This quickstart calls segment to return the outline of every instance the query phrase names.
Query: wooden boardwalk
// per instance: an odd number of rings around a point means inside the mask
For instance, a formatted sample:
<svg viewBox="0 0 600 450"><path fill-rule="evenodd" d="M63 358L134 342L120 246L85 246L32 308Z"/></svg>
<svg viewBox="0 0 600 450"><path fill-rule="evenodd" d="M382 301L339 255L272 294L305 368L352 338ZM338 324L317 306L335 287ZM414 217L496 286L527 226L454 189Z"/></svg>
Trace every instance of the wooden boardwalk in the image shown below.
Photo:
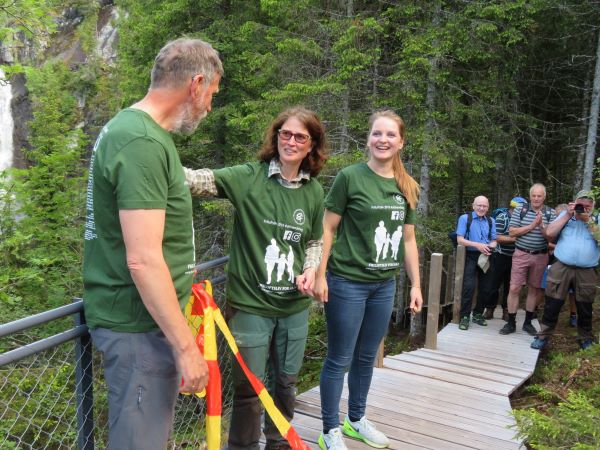
<svg viewBox="0 0 600 450"><path fill-rule="evenodd" d="M472 323L468 331L462 331L454 324L449 324L438 334L436 350L423 349L384 358L384 368L375 369L368 401L367 416L391 441L390 449L493 449L504 450L521 448L521 443L514 438L514 430L509 428L514 422L510 414L511 408L508 396L532 375L539 352L528 347L533 338L520 330L524 314L521 310L517 318L518 332L504 337L497 332L506 323L500 319L492 319L485 328ZM319 388L317 387L298 396L294 426L303 439L314 449L318 449L317 440L321 430ZM365 444L346 438L345 442L350 449L370 449ZM347 402L347 387L342 394L340 421L345 416ZM501 316L498 309L496 317Z"/></svg>

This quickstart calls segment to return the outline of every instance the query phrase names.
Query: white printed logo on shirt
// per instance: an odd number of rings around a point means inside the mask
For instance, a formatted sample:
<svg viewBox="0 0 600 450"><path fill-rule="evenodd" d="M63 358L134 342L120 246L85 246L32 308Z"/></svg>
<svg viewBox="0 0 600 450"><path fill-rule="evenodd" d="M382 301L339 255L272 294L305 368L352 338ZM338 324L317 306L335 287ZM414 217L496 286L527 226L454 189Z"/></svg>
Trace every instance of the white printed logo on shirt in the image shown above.
<svg viewBox="0 0 600 450"><path fill-rule="evenodd" d="M397 260L399 247L402 237L403 230L401 225L390 235L382 219L375 230L374 240L375 248L375 263L379 263L380 259L383 260L388 259L388 254L391 250L389 257L396 261Z"/></svg>
<svg viewBox="0 0 600 450"><path fill-rule="evenodd" d="M286 271L288 272L287 281L293 283L295 278L293 266L294 262L294 254L291 246L287 255L281 251L275 239L271 239L271 244L266 247L264 262L265 262L267 274L267 285L272 284L272 275L275 268L277 266L276 275L276 281L281 282Z"/></svg>

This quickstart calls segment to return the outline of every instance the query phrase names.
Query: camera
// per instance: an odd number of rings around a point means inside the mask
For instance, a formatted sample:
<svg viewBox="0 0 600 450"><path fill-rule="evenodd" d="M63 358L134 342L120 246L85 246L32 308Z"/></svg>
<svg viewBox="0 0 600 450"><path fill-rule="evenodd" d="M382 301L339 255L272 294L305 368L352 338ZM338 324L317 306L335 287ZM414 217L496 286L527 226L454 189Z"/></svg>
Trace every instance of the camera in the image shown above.
<svg viewBox="0 0 600 450"><path fill-rule="evenodd" d="M576 204L574 210L577 213L584 213L585 211L584 205L580 204Z"/></svg>

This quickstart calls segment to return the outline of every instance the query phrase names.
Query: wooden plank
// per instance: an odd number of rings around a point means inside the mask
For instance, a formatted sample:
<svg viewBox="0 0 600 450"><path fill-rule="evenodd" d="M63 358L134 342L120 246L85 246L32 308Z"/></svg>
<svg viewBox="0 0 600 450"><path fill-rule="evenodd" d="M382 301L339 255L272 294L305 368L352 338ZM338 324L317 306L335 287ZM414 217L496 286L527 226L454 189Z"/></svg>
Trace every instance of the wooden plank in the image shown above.
<svg viewBox="0 0 600 450"><path fill-rule="evenodd" d="M481 423L487 426L492 425L497 426L503 429L514 424L514 419L508 415L472 408L466 405L459 405L435 398L412 395L408 392L403 392L400 397L395 393L385 392L375 388L370 392L386 400L390 404L395 404L395 409L404 410L417 410L421 414L430 414L433 422L438 418L443 418L454 417L458 420L475 423ZM306 398L298 401L296 411L303 414L311 416L320 422L320 418L321 410L318 404L312 403L314 399ZM341 414L340 424L344 417Z"/></svg>
<svg viewBox="0 0 600 450"><path fill-rule="evenodd" d="M492 352L488 349L475 348L463 347L465 346L458 347L454 344L449 344L444 341L438 341L438 349L443 352L459 356L478 358L484 358L487 356L491 362L502 364L510 365L532 373L535 366L533 362L519 354L510 354L507 352Z"/></svg>
<svg viewBox="0 0 600 450"><path fill-rule="evenodd" d="M392 376L379 370L379 373L374 373L371 391L386 390L392 393L397 393L398 397L409 395L428 401L435 401L442 399L451 407L461 408L459 407L469 408L478 413L484 413L488 411L494 411L500 414L508 414L511 408L507 397L480 391L468 387L453 385L444 382L421 377L416 375L395 371ZM319 406L319 392L317 388L301 395L301 399Z"/></svg>
<svg viewBox="0 0 600 450"><path fill-rule="evenodd" d="M436 347L438 328L441 285L443 255L439 253L433 253L431 256L430 273L427 306L427 321L426 330L425 347L429 349L435 349Z"/></svg>
<svg viewBox="0 0 600 450"><path fill-rule="evenodd" d="M447 400L442 397L433 394L425 395L418 388L406 386L403 390L389 389L389 383L373 383L370 392L380 398L384 399L395 408L405 404L410 411L413 407L419 410L424 408L430 414L445 417L449 415L467 418L472 421L481 421L487 424L494 424L502 426L514 424L514 420L510 414L510 402L506 401L494 403L488 402L476 391L470 401L460 401L459 394L453 397L451 391L451 385L448 389Z"/></svg>
<svg viewBox="0 0 600 450"><path fill-rule="evenodd" d="M504 342L500 343L486 342L484 337L475 339L459 335L457 336L446 336L438 337L438 343L445 346L450 351L462 352L466 349L477 352L484 351L490 358L519 362L522 364L534 364L537 360L538 353L531 353L529 347L525 348L519 343Z"/></svg>
<svg viewBox="0 0 600 450"><path fill-rule="evenodd" d="M471 430L478 428L466 422L460 425L470 429L457 428L455 423L455 426L433 422L426 414L422 417L412 411L404 411L396 409L393 402L379 399L371 394L367 410L367 415L377 426L383 432L389 436L393 436L395 429L409 430L423 435L439 439L467 448L481 448L502 450L508 448L518 448L517 443L506 438L507 434L501 437L489 436L490 428L484 429L484 434ZM340 410L344 415L346 411L347 397L343 393L340 405ZM449 448L449 443L437 448ZM498 427L495 427L495 431L506 431Z"/></svg>
<svg viewBox="0 0 600 450"><path fill-rule="evenodd" d="M523 378L528 378L530 375L530 371L520 368L506 365L502 365L483 360L484 359L466 358L461 355L452 354L433 351L426 349L420 349L409 353L410 354L416 357L451 363L470 368L492 371L496 373Z"/></svg>
<svg viewBox="0 0 600 450"><path fill-rule="evenodd" d="M438 336L438 347L443 346L446 352L454 351L459 352L463 352L467 349L474 352L484 352L492 358L497 359L535 366L539 353L538 351L529 348L529 345L525 346L519 343L511 342L503 342L497 343L491 342L483 338L474 339L464 335L455 335Z"/></svg>
<svg viewBox="0 0 600 450"><path fill-rule="evenodd" d="M400 449L421 450L425 448L436 448L434 447L425 447L418 441L422 440L422 436L417 435L414 433L410 434L402 429L394 430L393 434L386 434L390 440L390 449ZM316 442L321 432L321 421L301 414L294 417L292 424L297 430L299 429L309 437L306 440L303 433L301 436L308 444ZM363 443L346 437L344 441L349 449L356 450L370 449L370 447ZM433 444L440 445L445 442L428 439ZM377 428L381 430L381 424L376 423Z"/></svg>
<svg viewBox="0 0 600 450"><path fill-rule="evenodd" d="M443 370L416 365L410 365L399 362L390 358L385 358L384 363L385 367L400 371L416 374L421 376L454 384L466 386L487 392L503 395L507 395L513 390L513 385L488 380L484 381L477 377L462 374L450 373Z"/></svg>
<svg viewBox="0 0 600 450"><path fill-rule="evenodd" d="M514 419L509 415L510 407L510 402L489 403L482 397L478 403L475 396L469 401L461 400L460 396L450 394L442 400L438 392L429 392L425 389L418 390L404 385L405 390L399 395L397 389L385 391L382 385L374 384L370 392L382 398L386 398L390 405L400 402L407 405L414 404L427 404L429 408L438 411L450 411L450 413L469 417L476 417L483 421L506 425L514 424ZM304 393L299 400L303 406L303 413L313 415L320 419L320 406L318 393Z"/></svg>
<svg viewBox="0 0 600 450"><path fill-rule="evenodd" d="M449 362L423 358L413 355L410 353L405 353L400 355L388 357L390 359L398 361L403 361L409 364L422 365L420 366L435 368L455 373L478 377L483 380L489 380L511 385L512 386L521 384L523 380L522 377L501 374L482 368L465 367L464 365L457 364L453 362Z"/></svg>
<svg viewBox="0 0 600 450"><path fill-rule="evenodd" d="M479 335L490 335L490 336L494 342L501 342L518 341L523 343L523 345L528 347L534 337L523 331L519 325L516 332L506 335L501 335L500 331L506 322L498 320L491 320L487 322L488 326L481 326L477 324L471 323L468 330L459 330L457 326L445 327L440 331L439 335L444 336L449 333L452 334L456 333L462 335L470 335L474 334ZM539 326L534 320L533 325L539 330Z"/></svg>
<svg viewBox="0 0 600 450"><path fill-rule="evenodd" d="M413 406L405 409L401 407L401 402L392 401L374 391L369 396L369 406L375 408L379 408L383 410L398 411L404 411L412 417L422 419L430 422L480 434L497 439L512 440L514 435L514 431L507 429L504 424L487 423L477 420L465 420L456 415L451 409L437 413L428 407L434 404L434 401L424 404L421 408Z"/></svg>

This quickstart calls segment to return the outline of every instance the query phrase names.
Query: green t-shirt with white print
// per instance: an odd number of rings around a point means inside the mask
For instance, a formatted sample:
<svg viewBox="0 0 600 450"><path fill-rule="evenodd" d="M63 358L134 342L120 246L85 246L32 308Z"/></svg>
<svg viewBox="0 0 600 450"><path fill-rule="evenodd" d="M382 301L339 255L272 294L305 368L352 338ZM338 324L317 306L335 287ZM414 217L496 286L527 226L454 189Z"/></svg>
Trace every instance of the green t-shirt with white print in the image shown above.
<svg viewBox="0 0 600 450"><path fill-rule="evenodd" d="M345 168L339 172L325 200L325 208L342 217L328 263L328 269L336 274L354 281L373 282L385 280L397 274L404 258L403 224L416 224L416 212L410 208L406 199L398 188L394 178L384 178L372 171L366 163L359 163Z"/></svg>
<svg viewBox="0 0 600 450"><path fill-rule="evenodd" d="M309 297L299 292L295 284L295 276L302 274L306 247L308 241L320 239L322 235L323 189L313 177L297 189L286 188L279 183L275 177L268 177L268 163L253 162L213 171L219 197L229 199L235 208L233 231L228 269L227 288L228 303L235 308L254 314L269 317L280 317L298 313L310 305Z"/></svg>
<svg viewBox="0 0 600 450"><path fill-rule="evenodd" d="M144 209L165 209L165 216L162 251L171 276L181 308L185 308L190 296L195 264L191 195L185 181L182 166L171 135L154 121L147 113L130 107L118 113L101 131L94 146L90 166L86 207L87 213L84 238L83 278L84 286L84 306L87 323L90 328L102 327L119 332L145 332L159 328L145 306L132 278L127 262L125 245L119 215L119 210Z"/></svg>

